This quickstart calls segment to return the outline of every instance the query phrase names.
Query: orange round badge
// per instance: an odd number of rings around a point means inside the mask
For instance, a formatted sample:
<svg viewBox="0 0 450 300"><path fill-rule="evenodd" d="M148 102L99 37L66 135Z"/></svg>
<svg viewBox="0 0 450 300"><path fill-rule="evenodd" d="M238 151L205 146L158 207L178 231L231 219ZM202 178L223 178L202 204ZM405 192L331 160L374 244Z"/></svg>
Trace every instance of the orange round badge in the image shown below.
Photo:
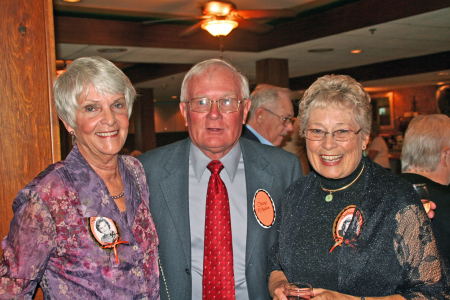
<svg viewBox="0 0 450 300"><path fill-rule="evenodd" d="M275 207L274 203L271 197L268 192L262 189L256 191L253 201L253 210L256 218L258 222L262 227L266 228L270 228L274 224L276 216Z"/></svg>

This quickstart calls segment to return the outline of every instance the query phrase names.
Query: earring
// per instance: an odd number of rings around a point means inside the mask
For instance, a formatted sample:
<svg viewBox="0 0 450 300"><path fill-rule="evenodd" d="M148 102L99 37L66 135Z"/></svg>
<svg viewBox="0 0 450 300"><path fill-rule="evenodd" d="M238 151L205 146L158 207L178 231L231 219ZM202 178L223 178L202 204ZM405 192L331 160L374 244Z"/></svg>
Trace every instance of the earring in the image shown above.
<svg viewBox="0 0 450 300"><path fill-rule="evenodd" d="M74 136L74 131L70 131L70 133L69 131L70 135Z"/></svg>

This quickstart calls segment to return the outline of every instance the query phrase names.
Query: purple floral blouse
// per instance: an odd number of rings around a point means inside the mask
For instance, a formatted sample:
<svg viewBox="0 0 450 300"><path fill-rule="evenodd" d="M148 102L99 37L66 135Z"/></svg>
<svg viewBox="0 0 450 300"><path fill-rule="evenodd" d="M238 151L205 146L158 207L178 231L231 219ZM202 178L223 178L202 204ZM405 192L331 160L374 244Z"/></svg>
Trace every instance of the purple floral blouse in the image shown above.
<svg viewBox="0 0 450 300"><path fill-rule="evenodd" d="M123 182L126 202L126 212L120 212L102 180L89 165L75 146L65 161L59 162L50 166L19 192L13 203L14 218L11 222L9 234L2 242L3 255L0 265L0 299L31 299L39 282L46 299L159 299L158 240L154 224L148 206L149 193L143 168L137 160L129 156L119 156L118 162ZM113 249L102 249L101 231L93 225L99 218L109 220L109 226L114 228L115 236L129 244L122 243L117 246L117 259Z"/></svg>

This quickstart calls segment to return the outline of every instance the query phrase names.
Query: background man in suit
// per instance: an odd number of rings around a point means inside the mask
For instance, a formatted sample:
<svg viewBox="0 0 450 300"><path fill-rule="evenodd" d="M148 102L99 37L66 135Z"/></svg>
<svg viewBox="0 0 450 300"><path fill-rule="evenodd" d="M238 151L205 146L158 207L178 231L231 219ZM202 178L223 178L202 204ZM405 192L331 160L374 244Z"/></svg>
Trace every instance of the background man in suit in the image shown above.
<svg viewBox="0 0 450 300"><path fill-rule="evenodd" d="M285 189L294 181L301 176L301 166L296 156L278 148L262 145L243 139L239 139L242 127L250 106L248 82L233 66L223 60L213 59L198 63L187 73L182 84L180 109L187 125L190 137L182 141L150 151L138 157L145 169L150 192L150 208L158 232L160 257L163 273L160 277L161 287L161 299L167 299L169 293L172 300L202 299L202 285L205 227L206 193L211 172L205 167L213 160L219 160L225 166L220 176L227 188L230 208L233 255L235 299L270 299L267 286L267 252L276 239L280 208ZM273 207L275 218L272 224L262 223L253 209L254 197L262 188L270 197L266 203Z"/></svg>
<svg viewBox="0 0 450 300"><path fill-rule="evenodd" d="M293 119L294 114L293 105L291 99L291 91L286 88L281 88L266 84L262 84L257 86L250 96L251 105L247 122L244 126L242 137L263 143L268 145L279 146L288 132L293 130Z"/></svg>

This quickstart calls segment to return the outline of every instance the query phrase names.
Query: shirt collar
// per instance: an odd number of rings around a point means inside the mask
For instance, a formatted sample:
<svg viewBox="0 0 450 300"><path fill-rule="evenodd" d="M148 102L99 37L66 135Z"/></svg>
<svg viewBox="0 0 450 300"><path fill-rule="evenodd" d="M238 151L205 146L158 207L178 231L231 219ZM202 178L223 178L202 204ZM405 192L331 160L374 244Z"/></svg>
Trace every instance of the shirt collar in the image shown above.
<svg viewBox="0 0 450 300"><path fill-rule="evenodd" d="M247 127L248 131L249 130L259 139L262 144L270 145L273 146L273 144L263 137L249 125L247 124L244 125Z"/></svg>
<svg viewBox="0 0 450 300"><path fill-rule="evenodd" d="M212 160L204 154L200 149L191 142L190 151L190 159L194 172L196 178L199 183L202 176L207 166ZM240 158L241 158L241 149L239 141L225 156L220 159L220 161L224 166L224 168L231 182L233 182L236 174Z"/></svg>

